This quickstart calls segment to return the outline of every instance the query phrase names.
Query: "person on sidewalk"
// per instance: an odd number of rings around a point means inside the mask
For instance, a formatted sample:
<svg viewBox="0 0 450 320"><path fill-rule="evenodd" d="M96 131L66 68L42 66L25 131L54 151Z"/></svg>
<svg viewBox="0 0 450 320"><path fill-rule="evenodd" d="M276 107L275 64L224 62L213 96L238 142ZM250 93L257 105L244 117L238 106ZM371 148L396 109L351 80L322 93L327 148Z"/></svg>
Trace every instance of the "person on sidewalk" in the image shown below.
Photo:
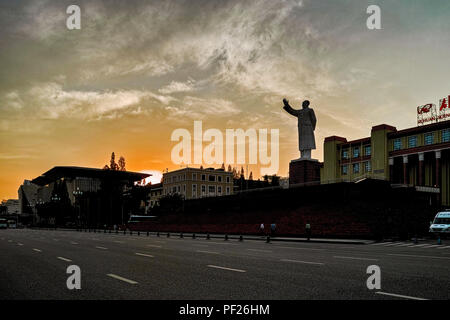
<svg viewBox="0 0 450 320"><path fill-rule="evenodd" d="M310 241L311 233L311 227L309 223L307 223L305 227L306 235L308 241Z"/></svg>
<svg viewBox="0 0 450 320"><path fill-rule="evenodd" d="M263 237L264 235L264 223L261 223L260 228L260 233Z"/></svg>
<svg viewBox="0 0 450 320"><path fill-rule="evenodd" d="M276 224L274 223L272 223L271 226L271 236L274 237L275 235L276 228Z"/></svg>

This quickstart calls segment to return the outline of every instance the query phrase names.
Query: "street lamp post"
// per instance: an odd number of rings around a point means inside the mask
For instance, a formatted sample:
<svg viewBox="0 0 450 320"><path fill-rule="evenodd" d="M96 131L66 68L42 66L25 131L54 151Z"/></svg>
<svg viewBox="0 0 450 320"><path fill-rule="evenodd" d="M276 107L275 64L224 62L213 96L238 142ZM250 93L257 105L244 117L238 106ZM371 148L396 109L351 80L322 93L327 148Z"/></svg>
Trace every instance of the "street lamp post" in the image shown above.
<svg viewBox="0 0 450 320"><path fill-rule="evenodd" d="M78 219L78 223L80 227L82 226L81 219L81 209L79 201L79 197L81 197L83 193L82 190L81 192L78 186L77 189L73 191L73 194L75 198L75 203L77 208L78 214L77 213Z"/></svg>

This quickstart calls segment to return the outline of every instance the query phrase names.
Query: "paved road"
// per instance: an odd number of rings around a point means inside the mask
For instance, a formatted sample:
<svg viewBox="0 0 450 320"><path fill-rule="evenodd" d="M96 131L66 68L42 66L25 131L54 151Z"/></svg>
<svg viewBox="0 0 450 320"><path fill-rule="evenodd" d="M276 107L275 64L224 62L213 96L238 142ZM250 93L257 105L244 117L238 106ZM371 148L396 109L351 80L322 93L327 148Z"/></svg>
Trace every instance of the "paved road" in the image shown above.
<svg viewBox="0 0 450 320"><path fill-rule="evenodd" d="M398 242L364 245L246 241L211 239L197 239L132 235L20 229L16 230L0 230L0 299L239 299L450 299L450 245L436 246L432 243L415 244ZM66 270L69 265L78 265L81 270L81 290L68 290L66 284L67 277ZM366 285L368 276L366 272L368 265L378 265L381 269L381 290L369 290Z"/></svg>

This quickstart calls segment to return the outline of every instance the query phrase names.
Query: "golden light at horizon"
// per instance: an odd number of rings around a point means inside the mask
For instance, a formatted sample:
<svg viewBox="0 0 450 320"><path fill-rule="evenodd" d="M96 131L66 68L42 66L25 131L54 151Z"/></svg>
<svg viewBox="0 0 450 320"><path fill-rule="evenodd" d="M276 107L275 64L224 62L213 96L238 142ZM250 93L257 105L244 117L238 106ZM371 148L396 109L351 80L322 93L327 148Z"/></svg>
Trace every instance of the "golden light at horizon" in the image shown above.
<svg viewBox="0 0 450 320"><path fill-rule="evenodd" d="M125 157L128 171L160 171L180 168L171 161L171 150L176 143L169 140L173 131L182 127L192 132L194 121L202 120L204 128L231 129L280 129L280 157L279 175L287 176L289 161L298 157L296 121L282 110L282 100L285 96L294 108L300 108L302 100L309 99L317 117L316 146L312 156L322 161L323 138L334 135L342 136L350 140L370 136L371 127L383 122L401 129L416 126L416 107L437 100L449 94L450 42L447 21L450 5L381 2L383 30L366 29L367 5L357 1L260 1L252 3L241 1L202 2L193 0L187 4L169 0L156 2L136 1L106 5L101 1L80 1L82 23L80 30L68 30L65 23L67 7L60 1L3 3L0 15L0 27L2 31L0 60L0 199L17 198L17 190L24 179L32 179L55 166L80 166L102 168L108 161L112 151ZM258 166L248 166L254 176L258 176Z"/></svg>

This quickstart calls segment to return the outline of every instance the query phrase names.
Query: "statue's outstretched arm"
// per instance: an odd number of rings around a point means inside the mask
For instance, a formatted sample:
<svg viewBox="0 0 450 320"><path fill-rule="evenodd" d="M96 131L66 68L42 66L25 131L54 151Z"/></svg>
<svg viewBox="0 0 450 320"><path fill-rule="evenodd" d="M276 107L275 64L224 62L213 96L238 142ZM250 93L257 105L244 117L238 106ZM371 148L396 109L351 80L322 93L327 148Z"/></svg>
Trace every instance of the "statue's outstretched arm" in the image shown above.
<svg viewBox="0 0 450 320"><path fill-rule="evenodd" d="M298 110L293 109L289 104L288 100L284 99L283 98L283 102L284 104L283 109L287 111L290 114L294 116L297 116L298 114Z"/></svg>

